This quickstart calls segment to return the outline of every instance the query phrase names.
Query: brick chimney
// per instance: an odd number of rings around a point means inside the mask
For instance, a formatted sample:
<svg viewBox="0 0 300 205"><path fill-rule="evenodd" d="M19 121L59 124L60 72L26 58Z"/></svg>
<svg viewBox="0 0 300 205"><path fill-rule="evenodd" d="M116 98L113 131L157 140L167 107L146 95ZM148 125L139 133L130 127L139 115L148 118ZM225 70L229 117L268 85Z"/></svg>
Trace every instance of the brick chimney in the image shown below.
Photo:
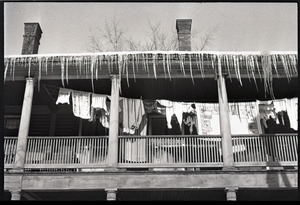
<svg viewBox="0 0 300 205"><path fill-rule="evenodd" d="M37 54L40 42L39 44L40 38L41 40L42 31L40 27L39 23L23 23L25 24L24 31L23 40L22 55L31 54Z"/></svg>
<svg viewBox="0 0 300 205"><path fill-rule="evenodd" d="M180 51L191 51L191 29L192 19L177 19L176 22L176 29L178 34L179 50Z"/></svg>

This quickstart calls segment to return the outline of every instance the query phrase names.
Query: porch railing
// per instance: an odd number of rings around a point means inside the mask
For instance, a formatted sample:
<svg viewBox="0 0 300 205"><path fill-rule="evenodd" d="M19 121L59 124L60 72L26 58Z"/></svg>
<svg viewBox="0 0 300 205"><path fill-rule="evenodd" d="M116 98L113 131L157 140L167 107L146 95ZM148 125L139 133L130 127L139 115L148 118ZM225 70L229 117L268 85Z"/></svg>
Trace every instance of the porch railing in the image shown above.
<svg viewBox="0 0 300 205"><path fill-rule="evenodd" d="M168 136L162 135L164 136L119 136L119 156L118 161L120 167L189 167L212 166L218 166L222 167L223 163L221 155L222 152L221 147L221 136Z"/></svg>
<svg viewBox="0 0 300 205"><path fill-rule="evenodd" d="M16 137L5 137L4 142L4 168L13 168L15 162L15 158L17 147L17 142L18 138Z"/></svg>
<svg viewBox="0 0 300 205"><path fill-rule="evenodd" d="M223 165L221 142L221 136L201 136L197 135L193 136L167 136L119 136L118 166L127 168L134 167L171 167L222 167ZM57 136L53 137L28 137L24 169L67 169L69 168L87 170L94 170L104 168L108 161L107 157L108 149L108 136L84 136L64 137ZM278 134L274 135L232 135L232 147L235 166L266 166L270 165L287 166L297 166L298 156L297 152L298 146L298 134ZM17 146L17 137L5 137L4 144L4 150L5 154L4 159L5 168L13 168L15 162L15 158Z"/></svg>
<svg viewBox="0 0 300 205"><path fill-rule="evenodd" d="M267 135L236 135L232 136L233 151L234 155L234 159L236 166L249 166L253 165L262 166L266 165L293 166L297 166L298 154L297 155L298 138L298 134L269 134Z"/></svg>
<svg viewBox="0 0 300 205"><path fill-rule="evenodd" d="M28 137L27 148L24 168L91 168L95 168L104 167L107 162L108 142L108 137L90 136L58 137Z"/></svg>

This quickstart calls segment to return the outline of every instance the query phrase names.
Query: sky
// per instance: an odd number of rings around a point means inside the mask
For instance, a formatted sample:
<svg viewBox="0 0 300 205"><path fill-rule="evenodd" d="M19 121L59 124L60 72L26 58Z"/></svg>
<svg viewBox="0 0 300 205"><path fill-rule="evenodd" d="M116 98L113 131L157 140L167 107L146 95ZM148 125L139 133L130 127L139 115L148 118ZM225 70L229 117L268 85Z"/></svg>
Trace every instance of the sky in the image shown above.
<svg viewBox="0 0 300 205"><path fill-rule="evenodd" d="M43 32L39 48L39 54L50 54L59 53L63 54L76 53L86 53L85 45L93 27L101 27L105 21L115 17L121 21L122 25L132 37L138 41L146 40L149 29L148 19L152 22L161 22L162 28L166 31L176 31L176 19L192 19L192 30L197 30L200 34L204 34L210 29L214 27L218 27L213 45L215 45L207 50L213 51L297 51L298 38L297 40L297 3L194 3L185 3L181 2L165 3L113 3L95 2L85 3L33 2L4 2L4 55L20 55L22 48L24 29L24 23L35 22L39 23Z"/></svg>

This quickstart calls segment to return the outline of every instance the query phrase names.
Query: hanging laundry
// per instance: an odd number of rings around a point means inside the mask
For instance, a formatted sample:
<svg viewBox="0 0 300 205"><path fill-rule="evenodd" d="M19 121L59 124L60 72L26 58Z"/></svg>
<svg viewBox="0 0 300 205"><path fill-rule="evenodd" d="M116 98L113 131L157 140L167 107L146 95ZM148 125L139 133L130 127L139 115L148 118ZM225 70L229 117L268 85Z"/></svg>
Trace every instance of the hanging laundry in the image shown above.
<svg viewBox="0 0 300 205"><path fill-rule="evenodd" d="M184 107L182 103L183 102L174 102L167 100L157 100L158 103L166 107L166 115L167 125L169 129L172 129L171 121L172 119L172 115L175 114L180 125L181 127L182 119L183 115L182 117Z"/></svg>
<svg viewBox="0 0 300 205"><path fill-rule="evenodd" d="M104 110L105 109L100 109L100 111L99 120L103 127L110 129L109 128L109 113Z"/></svg>
<svg viewBox="0 0 300 205"><path fill-rule="evenodd" d="M184 110L183 111L183 122L185 126L185 130L184 131L185 134L191 134L195 135L198 134L198 122L196 110L196 107L194 103L183 103Z"/></svg>
<svg viewBox="0 0 300 205"><path fill-rule="evenodd" d="M91 93L84 92L78 91L74 91L73 89L72 94L73 112L75 116L79 117L83 119L90 119L91 117L91 101L90 99Z"/></svg>
<svg viewBox="0 0 300 205"><path fill-rule="evenodd" d="M101 108L105 110L107 112L108 112L106 102L107 97L106 95L96 94L93 93L92 96L92 101L91 106L94 108Z"/></svg>
<svg viewBox="0 0 300 205"><path fill-rule="evenodd" d="M57 99L56 104L60 104L59 103L63 104L65 103L70 104L70 98L71 90L63 88L59 88L58 98Z"/></svg>
<svg viewBox="0 0 300 205"><path fill-rule="evenodd" d="M142 118L145 113L143 102L141 99L132 99L124 98L122 102L123 107L122 112L122 116L123 132L125 133L134 134L137 129L138 129L140 124L142 120Z"/></svg>
<svg viewBox="0 0 300 205"><path fill-rule="evenodd" d="M295 130L298 130L298 98L294 98L290 99L285 99L286 102L287 114L289 118L290 122L290 127Z"/></svg>
<svg viewBox="0 0 300 205"><path fill-rule="evenodd" d="M239 103L229 103L229 113L231 130L231 134L257 134L259 133L258 129L256 116L257 116L256 102L241 102Z"/></svg>

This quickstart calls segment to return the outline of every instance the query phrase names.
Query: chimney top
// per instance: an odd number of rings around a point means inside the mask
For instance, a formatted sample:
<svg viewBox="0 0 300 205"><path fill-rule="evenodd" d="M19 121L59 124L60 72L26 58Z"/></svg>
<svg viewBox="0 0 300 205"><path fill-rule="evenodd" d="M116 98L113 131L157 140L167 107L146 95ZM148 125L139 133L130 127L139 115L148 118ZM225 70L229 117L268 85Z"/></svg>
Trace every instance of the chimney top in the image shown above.
<svg viewBox="0 0 300 205"><path fill-rule="evenodd" d="M191 29L192 19L177 19L176 22L176 29L178 33L191 33Z"/></svg>
<svg viewBox="0 0 300 205"><path fill-rule="evenodd" d="M24 23L24 29L22 53L22 55L27 54L37 54L38 52L39 42L41 38L42 32L41 28L39 24L40 23Z"/></svg>
<svg viewBox="0 0 300 205"><path fill-rule="evenodd" d="M191 51L191 29L192 19L177 19L176 22L176 26L178 37L178 39L179 51Z"/></svg>

